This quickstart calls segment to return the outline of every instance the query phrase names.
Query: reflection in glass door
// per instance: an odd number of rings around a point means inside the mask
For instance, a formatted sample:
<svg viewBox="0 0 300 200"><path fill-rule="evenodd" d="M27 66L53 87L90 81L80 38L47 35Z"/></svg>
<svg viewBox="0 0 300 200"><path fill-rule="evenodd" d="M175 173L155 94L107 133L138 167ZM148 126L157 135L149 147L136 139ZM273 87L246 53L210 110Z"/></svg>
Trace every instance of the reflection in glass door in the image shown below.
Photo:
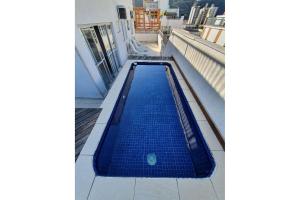
<svg viewBox="0 0 300 200"><path fill-rule="evenodd" d="M118 70L119 70L120 67L120 63L118 62L117 53L117 49L114 39L110 23L109 25L106 25L106 29L109 40L111 47L114 59Z"/></svg>
<svg viewBox="0 0 300 200"><path fill-rule="evenodd" d="M102 38L107 56L111 65L114 75L116 75L118 71L118 69L117 64L113 55L113 50L111 45L109 39L106 28L106 25L101 25L103 26L99 26L100 34Z"/></svg>
<svg viewBox="0 0 300 200"><path fill-rule="evenodd" d="M103 49L101 46L101 41L98 39L96 31L93 27L86 27L81 29L82 33L84 37L96 64L101 75L106 88L109 89L115 77L115 75L112 70L111 70L107 60L104 55Z"/></svg>

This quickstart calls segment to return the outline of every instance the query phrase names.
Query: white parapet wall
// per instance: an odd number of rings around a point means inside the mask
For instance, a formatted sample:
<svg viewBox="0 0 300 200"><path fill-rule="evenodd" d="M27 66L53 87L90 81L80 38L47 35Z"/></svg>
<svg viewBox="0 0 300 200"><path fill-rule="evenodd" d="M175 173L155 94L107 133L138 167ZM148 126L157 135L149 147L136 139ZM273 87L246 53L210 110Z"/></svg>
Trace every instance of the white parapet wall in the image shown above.
<svg viewBox="0 0 300 200"><path fill-rule="evenodd" d="M225 46L225 31L224 27L206 26L205 25L201 36L204 39L217 44L223 46Z"/></svg>
<svg viewBox="0 0 300 200"><path fill-rule="evenodd" d="M165 17L164 15L161 20L161 26L170 26L172 28L182 28L184 27L184 23L183 18L184 20L184 16L180 17L182 18L174 19L167 19L166 15Z"/></svg>
<svg viewBox="0 0 300 200"><path fill-rule="evenodd" d="M136 33L135 35L135 39L140 42L147 42L152 43L152 42L156 43L158 40L158 36L157 38L158 33L154 33L148 32L150 33Z"/></svg>
<svg viewBox="0 0 300 200"><path fill-rule="evenodd" d="M175 29L172 32L166 47L163 52L162 56L173 56L176 61L188 80L190 84L193 88L198 98L203 105L207 113L225 141L225 114L224 116L225 108L225 52L224 47L209 42L193 35L183 30Z"/></svg>

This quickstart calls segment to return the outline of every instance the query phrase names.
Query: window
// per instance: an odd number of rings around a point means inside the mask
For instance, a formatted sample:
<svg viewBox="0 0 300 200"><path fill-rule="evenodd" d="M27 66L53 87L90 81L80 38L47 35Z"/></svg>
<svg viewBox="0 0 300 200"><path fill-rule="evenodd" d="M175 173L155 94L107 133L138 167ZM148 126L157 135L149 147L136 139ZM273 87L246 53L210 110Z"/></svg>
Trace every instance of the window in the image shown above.
<svg viewBox="0 0 300 200"><path fill-rule="evenodd" d="M117 8L119 19L127 19L126 10L126 8L119 6L117 6Z"/></svg>
<svg viewBox="0 0 300 200"><path fill-rule="evenodd" d="M114 73L115 75L118 71L118 67L117 56L115 55L116 47L111 29L111 25L101 25L103 26L99 26L100 33L103 40L103 41L107 55L110 61L111 66Z"/></svg>

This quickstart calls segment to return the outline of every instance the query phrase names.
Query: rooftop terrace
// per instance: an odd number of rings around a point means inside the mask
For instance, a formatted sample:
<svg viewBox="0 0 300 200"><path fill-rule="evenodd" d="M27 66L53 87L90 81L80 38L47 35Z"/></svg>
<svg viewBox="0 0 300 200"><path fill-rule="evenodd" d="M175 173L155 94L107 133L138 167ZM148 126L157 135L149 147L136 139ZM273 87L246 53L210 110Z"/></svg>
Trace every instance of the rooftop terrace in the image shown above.
<svg viewBox="0 0 300 200"><path fill-rule="evenodd" d="M86 1L78 0L76 15L76 70L78 67L78 95L76 101L77 113L76 122L83 122L87 127L77 126L76 133L78 137L76 168L76 199L95 200L111 200L122 199L143 200L147 199L158 200L200 200L223 200L225 196L224 178L225 138L224 120L225 86L224 82L225 70L224 48L211 43L180 29L174 29L164 36L163 31L135 32L133 18L129 17L132 9L129 1L98 1L87 11L81 8L86 8ZM135 71L138 64L150 67L160 66L159 70L154 70ZM108 8L99 14L98 8L102 6ZM117 6L119 12L114 12Z"/></svg>

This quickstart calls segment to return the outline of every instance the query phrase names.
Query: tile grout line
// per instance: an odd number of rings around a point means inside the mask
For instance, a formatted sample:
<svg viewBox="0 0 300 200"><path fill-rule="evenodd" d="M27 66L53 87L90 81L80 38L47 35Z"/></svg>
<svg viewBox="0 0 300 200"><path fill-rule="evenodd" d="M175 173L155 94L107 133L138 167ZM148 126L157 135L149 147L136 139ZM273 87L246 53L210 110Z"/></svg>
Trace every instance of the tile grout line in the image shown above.
<svg viewBox="0 0 300 200"><path fill-rule="evenodd" d="M210 177L209 179L212 185L212 187L217 198L219 200L219 197L216 191L213 183Z"/></svg>
<svg viewBox="0 0 300 200"><path fill-rule="evenodd" d="M88 200L93 186L96 176L95 175L92 183L88 194L87 199Z"/></svg>
<svg viewBox="0 0 300 200"><path fill-rule="evenodd" d="M135 195L136 185L136 177L135 180L134 189L133 200L135 199Z"/></svg>
<svg viewBox="0 0 300 200"><path fill-rule="evenodd" d="M206 121L207 123L207 120L203 119L201 120L195 120L198 122L205 122Z"/></svg>
<svg viewBox="0 0 300 200"><path fill-rule="evenodd" d="M179 189L178 183L178 179L176 177L177 188L179 200L181 200Z"/></svg>
<svg viewBox="0 0 300 200"><path fill-rule="evenodd" d="M94 153L93 155L87 154L81 154L81 153L78 155L83 156L94 156Z"/></svg>

